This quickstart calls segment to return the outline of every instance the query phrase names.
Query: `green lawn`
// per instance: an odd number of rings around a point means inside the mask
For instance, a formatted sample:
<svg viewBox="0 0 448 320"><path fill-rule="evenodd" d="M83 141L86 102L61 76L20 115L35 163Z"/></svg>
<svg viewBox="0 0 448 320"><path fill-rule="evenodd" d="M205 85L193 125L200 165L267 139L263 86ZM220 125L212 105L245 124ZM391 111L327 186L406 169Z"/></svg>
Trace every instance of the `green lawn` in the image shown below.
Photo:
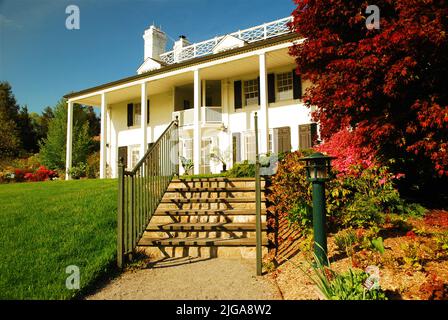
<svg viewBox="0 0 448 320"><path fill-rule="evenodd" d="M78 180L76 181L55 181L31 183L5 184L0 186L0 299L68 299L82 295L97 280L109 272L114 264L116 252L116 218L117 180ZM70 275L65 272L68 265L79 266L81 278L81 290L68 290L65 285L66 278Z"/></svg>

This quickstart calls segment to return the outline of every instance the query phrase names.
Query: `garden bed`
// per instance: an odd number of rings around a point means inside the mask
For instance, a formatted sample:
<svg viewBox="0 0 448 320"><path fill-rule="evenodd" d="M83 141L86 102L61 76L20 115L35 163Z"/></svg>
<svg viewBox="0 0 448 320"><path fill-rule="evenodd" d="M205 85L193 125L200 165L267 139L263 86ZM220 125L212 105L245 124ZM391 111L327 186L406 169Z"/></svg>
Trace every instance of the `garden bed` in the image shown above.
<svg viewBox="0 0 448 320"><path fill-rule="evenodd" d="M356 270L364 270L368 266L378 266L380 273L380 285L389 299L421 300L436 299L448 299L448 227L447 222L448 212L438 211L432 211L426 215L426 218L404 218L397 215L389 216L386 223L380 226L372 237L382 237L385 250L382 255L373 248L363 248L355 243L352 251L347 252L336 244L338 235L347 233L348 229L342 230L335 234L330 234L328 238L328 254L332 269L339 273L347 272L350 268ZM297 232L293 240L289 234L285 240L291 248L295 247L300 249L293 254L289 254L284 250L277 253L276 259L280 264L277 269L269 275L275 278L285 299L319 299L323 298L316 286L308 276L313 273L309 265L309 258L311 239L307 237L297 237ZM351 230L357 235L369 233L368 229ZM308 275L302 270L308 271Z"/></svg>

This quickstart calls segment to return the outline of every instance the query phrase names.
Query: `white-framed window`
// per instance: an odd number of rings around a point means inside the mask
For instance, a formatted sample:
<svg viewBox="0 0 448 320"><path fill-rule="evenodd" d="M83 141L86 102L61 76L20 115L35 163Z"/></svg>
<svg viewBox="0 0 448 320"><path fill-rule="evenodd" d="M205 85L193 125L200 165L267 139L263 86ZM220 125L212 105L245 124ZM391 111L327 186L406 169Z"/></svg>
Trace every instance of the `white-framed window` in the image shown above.
<svg viewBox="0 0 448 320"><path fill-rule="evenodd" d="M258 105L259 90L258 79L250 79L252 80L247 80L243 82L244 92L245 103L247 106L252 105Z"/></svg>
<svg viewBox="0 0 448 320"><path fill-rule="evenodd" d="M244 152L245 160L254 161L256 160L256 149L255 132L256 131L252 130L250 131L246 131L244 134L244 140L243 138L244 146ZM273 153L273 131L269 129L268 151L268 153ZM260 130L258 134L259 142L259 148L260 146L262 136Z"/></svg>
<svg viewBox="0 0 448 320"><path fill-rule="evenodd" d="M245 136L244 137L245 160L254 161L256 160L255 140L255 136L254 132L246 132Z"/></svg>
<svg viewBox="0 0 448 320"><path fill-rule="evenodd" d="M137 164L140 159L140 145L134 145L129 147L129 160L131 161L128 161L129 165L129 169L132 170Z"/></svg>
<svg viewBox="0 0 448 320"><path fill-rule="evenodd" d="M278 100L285 100L292 99L293 97L293 77L292 72L286 72L284 73L280 73L276 75L277 90L278 96Z"/></svg>
<svg viewBox="0 0 448 320"><path fill-rule="evenodd" d="M134 110L133 120L134 125L135 125L139 126L141 123L141 103L135 103L134 106L133 110Z"/></svg>
<svg viewBox="0 0 448 320"><path fill-rule="evenodd" d="M187 159L192 160L193 158L193 139L191 138L182 138L181 141L180 145L181 147L180 154Z"/></svg>

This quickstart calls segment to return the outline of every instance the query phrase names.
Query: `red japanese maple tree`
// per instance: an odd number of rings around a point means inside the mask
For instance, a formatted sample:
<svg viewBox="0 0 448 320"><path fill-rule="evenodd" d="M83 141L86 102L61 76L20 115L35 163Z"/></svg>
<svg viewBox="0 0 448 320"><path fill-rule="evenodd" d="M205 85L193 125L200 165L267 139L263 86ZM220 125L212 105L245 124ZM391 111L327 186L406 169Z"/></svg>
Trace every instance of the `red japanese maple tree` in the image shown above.
<svg viewBox="0 0 448 320"><path fill-rule="evenodd" d="M443 0L380 0L370 1L336 0L295 0L297 8L293 13L294 19L290 26L306 40L291 49L290 54L297 58L297 72L313 83L304 96L306 105L318 107L312 117L321 124L322 139L328 139L337 132L348 127L361 137L362 143L376 150L385 159L395 158L403 161L426 162L433 169L431 174L448 177L448 7L448 2ZM375 4L380 10L380 29L369 30L366 26L366 9L369 4Z"/></svg>

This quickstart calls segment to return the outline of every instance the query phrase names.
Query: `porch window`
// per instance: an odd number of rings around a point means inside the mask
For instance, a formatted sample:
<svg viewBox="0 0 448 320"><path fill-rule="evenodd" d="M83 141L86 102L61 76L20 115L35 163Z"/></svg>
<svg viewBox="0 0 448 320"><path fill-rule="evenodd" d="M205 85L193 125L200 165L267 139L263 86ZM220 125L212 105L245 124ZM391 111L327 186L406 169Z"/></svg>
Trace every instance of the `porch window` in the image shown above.
<svg viewBox="0 0 448 320"><path fill-rule="evenodd" d="M247 133L245 136L244 140L245 146L245 156L246 160L253 161L257 160L256 159L255 144L255 137L254 133Z"/></svg>
<svg viewBox="0 0 448 320"><path fill-rule="evenodd" d="M141 124L141 103L135 103L134 106L133 111L134 109L133 122L134 124L139 125Z"/></svg>
<svg viewBox="0 0 448 320"><path fill-rule="evenodd" d="M221 99L221 81L219 80L206 80L205 83L206 88L205 89L205 106L210 107L221 107L222 104Z"/></svg>
<svg viewBox="0 0 448 320"><path fill-rule="evenodd" d="M135 145L130 147L130 168L128 169L133 169L137 164L140 159L140 147L139 145Z"/></svg>
<svg viewBox="0 0 448 320"><path fill-rule="evenodd" d="M245 102L247 106L252 105L258 105L259 89L258 79L254 79L250 80L244 81L244 94Z"/></svg>
<svg viewBox="0 0 448 320"><path fill-rule="evenodd" d="M277 85L278 99L281 100L285 100L292 99L293 97L293 75L290 71L285 73L281 73L276 75Z"/></svg>

